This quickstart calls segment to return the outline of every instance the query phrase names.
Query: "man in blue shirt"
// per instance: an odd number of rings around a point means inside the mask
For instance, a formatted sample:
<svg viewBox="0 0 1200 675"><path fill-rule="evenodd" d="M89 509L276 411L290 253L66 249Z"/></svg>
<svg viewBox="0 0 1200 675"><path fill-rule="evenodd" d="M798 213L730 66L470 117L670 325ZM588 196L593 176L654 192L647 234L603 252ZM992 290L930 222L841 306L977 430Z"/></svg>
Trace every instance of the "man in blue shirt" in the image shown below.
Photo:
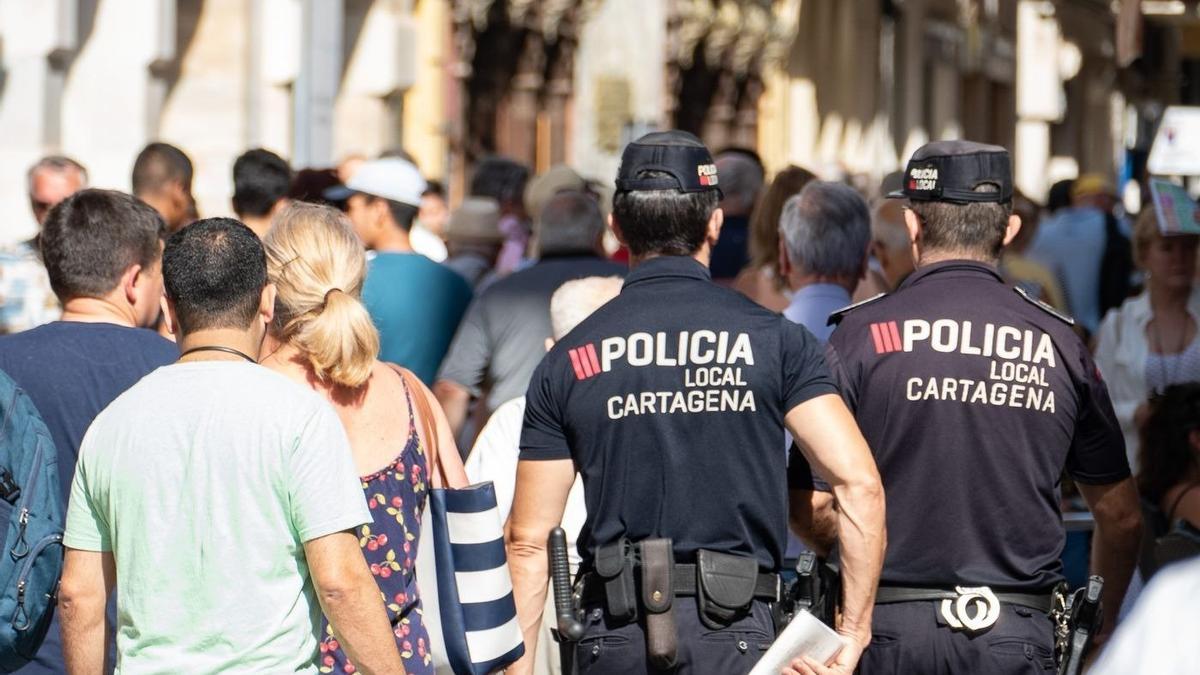
<svg viewBox="0 0 1200 675"><path fill-rule="evenodd" d="M828 182L813 182L785 203L780 222L781 242L780 262L782 273L793 293L792 299L784 314L790 320L805 326L823 344L833 330L828 321L830 314L849 305L854 291L865 270L871 233L869 209L860 195L847 185Z"/></svg>
<svg viewBox="0 0 1200 675"><path fill-rule="evenodd" d="M158 320L163 286L161 264L163 221L149 205L125 193L90 189L75 193L50 211L40 236L41 250L52 288L64 308L61 320L0 339L0 368L25 390L41 413L55 443L61 495L65 513L82 437L98 413L149 372L175 361L179 355L175 345L150 330ZM20 673L60 673L65 671L58 626L52 625L36 658Z"/></svg>
<svg viewBox="0 0 1200 675"><path fill-rule="evenodd" d="M348 200L348 214L360 239L373 253L363 291L363 299L380 333L381 345L380 359L409 368L428 384L432 383L472 295L471 287L459 274L413 251L410 234L426 183L415 166L404 159L393 157L368 162L358 169L345 185L328 190L325 195L330 200Z"/></svg>
<svg viewBox="0 0 1200 675"><path fill-rule="evenodd" d="M1127 227L1112 214L1115 203L1114 190L1105 178L1090 173L1076 180L1071 189L1071 207L1059 211L1041 223L1028 252L1030 258L1042 264L1055 273L1065 293L1071 313L1088 334L1095 334L1106 311L1120 304L1129 293L1132 259Z"/></svg>

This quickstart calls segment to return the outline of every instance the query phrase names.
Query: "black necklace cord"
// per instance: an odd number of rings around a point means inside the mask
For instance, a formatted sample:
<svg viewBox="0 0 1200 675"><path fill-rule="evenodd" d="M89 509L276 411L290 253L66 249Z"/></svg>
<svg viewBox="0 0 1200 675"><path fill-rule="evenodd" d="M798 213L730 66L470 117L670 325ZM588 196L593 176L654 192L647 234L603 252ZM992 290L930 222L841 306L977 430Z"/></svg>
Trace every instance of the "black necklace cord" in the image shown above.
<svg viewBox="0 0 1200 675"><path fill-rule="evenodd" d="M185 351L180 354L180 359L192 353L204 351L212 351L226 353L240 357L251 363L258 364L258 361L245 353L230 347L218 345L204 345L191 348Z"/></svg>

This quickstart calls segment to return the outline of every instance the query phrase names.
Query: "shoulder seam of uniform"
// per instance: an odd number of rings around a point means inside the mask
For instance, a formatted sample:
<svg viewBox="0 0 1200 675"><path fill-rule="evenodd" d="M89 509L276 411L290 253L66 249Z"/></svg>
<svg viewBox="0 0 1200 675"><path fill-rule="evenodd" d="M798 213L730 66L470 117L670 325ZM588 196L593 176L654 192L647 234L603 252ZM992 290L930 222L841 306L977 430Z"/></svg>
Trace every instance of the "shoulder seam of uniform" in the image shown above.
<svg viewBox="0 0 1200 675"><path fill-rule="evenodd" d="M889 294L885 292L852 304L831 313L828 318L826 326L834 326L838 324L845 315L857 309L886 297Z"/></svg>
<svg viewBox="0 0 1200 675"><path fill-rule="evenodd" d="M1067 315L1062 313L1053 307L1039 299L1031 296L1020 286L1013 286L1014 291L1025 300L1068 325L1073 327L1076 323L1075 319Z"/></svg>

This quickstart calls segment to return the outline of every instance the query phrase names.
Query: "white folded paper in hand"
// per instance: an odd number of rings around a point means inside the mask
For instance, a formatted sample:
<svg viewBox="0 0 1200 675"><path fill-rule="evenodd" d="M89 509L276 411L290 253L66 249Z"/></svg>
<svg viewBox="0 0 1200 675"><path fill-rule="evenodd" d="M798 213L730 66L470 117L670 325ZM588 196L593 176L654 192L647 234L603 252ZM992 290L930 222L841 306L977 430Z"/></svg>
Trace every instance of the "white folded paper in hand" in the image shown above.
<svg viewBox="0 0 1200 675"><path fill-rule="evenodd" d="M843 647L843 640L836 632L827 626L806 610L800 610L751 671L749 675L777 675L795 659L805 656L825 665L830 664Z"/></svg>

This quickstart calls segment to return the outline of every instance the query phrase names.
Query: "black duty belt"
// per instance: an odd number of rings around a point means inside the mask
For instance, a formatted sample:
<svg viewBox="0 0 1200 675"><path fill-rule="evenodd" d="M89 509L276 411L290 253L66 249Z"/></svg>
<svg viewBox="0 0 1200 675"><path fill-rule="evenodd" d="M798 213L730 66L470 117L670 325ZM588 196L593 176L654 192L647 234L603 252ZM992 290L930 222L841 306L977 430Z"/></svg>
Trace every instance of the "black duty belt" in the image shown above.
<svg viewBox="0 0 1200 675"><path fill-rule="evenodd" d="M881 586L876 593L876 604L889 604L925 601L956 601L965 594L968 594L976 588L943 589L893 586ZM1001 603L1022 606L1048 615L1053 608L1053 593L1049 592L1034 594L995 592L989 590L990 595Z"/></svg>
<svg viewBox="0 0 1200 675"><path fill-rule="evenodd" d="M696 565L679 563L674 565L673 581L672 585L676 597L693 597L697 595L697 572ZM781 586L779 574L759 573L756 580L754 592L754 599L774 602L780 600ZM587 604L605 601L605 581L597 575L588 571L581 576L583 602Z"/></svg>

